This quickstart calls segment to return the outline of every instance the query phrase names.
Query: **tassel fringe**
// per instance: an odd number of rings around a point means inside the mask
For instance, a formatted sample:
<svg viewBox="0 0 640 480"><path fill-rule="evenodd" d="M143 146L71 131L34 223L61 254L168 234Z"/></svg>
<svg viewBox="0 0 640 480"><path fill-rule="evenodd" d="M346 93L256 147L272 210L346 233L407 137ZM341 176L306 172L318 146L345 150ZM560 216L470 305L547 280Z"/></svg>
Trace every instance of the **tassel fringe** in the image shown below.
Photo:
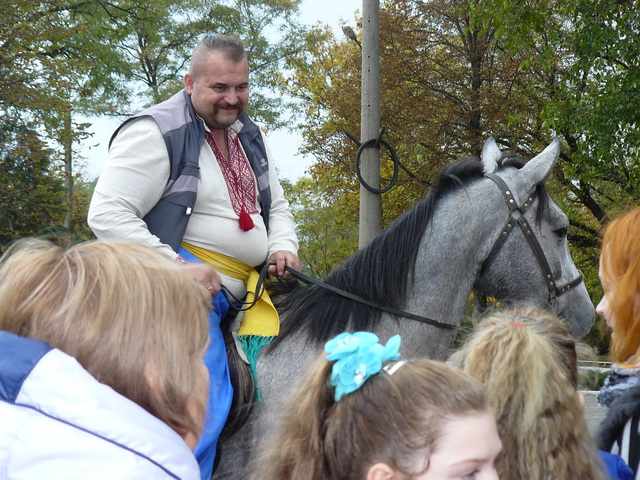
<svg viewBox="0 0 640 480"><path fill-rule="evenodd" d="M254 223L250 215L243 208L240 212L239 219L239 228L243 231L248 231L254 228Z"/></svg>
<svg viewBox="0 0 640 480"><path fill-rule="evenodd" d="M249 362L249 367L254 379L254 382L256 386L256 397L257 401L261 401L260 390L259 392L257 373L256 369L257 359L263 347L269 345L275 337L271 336L268 337L256 335L242 335L237 337L241 341L242 348Z"/></svg>

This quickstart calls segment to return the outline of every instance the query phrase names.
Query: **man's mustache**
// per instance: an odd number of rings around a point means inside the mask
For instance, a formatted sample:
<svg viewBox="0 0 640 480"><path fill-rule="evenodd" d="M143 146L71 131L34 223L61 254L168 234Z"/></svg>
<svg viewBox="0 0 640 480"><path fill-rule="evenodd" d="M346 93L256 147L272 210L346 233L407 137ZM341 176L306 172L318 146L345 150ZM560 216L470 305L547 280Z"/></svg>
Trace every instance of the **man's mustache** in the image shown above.
<svg viewBox="0 0 640 480"><path fill-rule="evenodd" d="M236 110L240 110L242 106L241 102L237 102L236 104L230 104L226 102L221 102L215 105L219 108L229 109L227 108L235 108Z"/></svg>

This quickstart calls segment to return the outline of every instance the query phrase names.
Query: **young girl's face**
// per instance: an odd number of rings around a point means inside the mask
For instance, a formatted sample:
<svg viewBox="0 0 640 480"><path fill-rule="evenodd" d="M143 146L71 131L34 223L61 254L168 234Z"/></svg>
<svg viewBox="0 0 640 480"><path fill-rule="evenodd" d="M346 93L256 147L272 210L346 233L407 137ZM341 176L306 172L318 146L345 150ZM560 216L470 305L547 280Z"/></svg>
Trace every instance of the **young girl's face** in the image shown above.
<svg viewBox="0 0 640 480"><path fill-rule="evenodd" d="M441 438L437 441L436 448L429 458L429 467L426 473L416 478L420 480L497 480L498 478L495 468L495 461L502 449L502 445L498 435L495 421L493 416L489 411L465 416L455 417L445 423L443 427Z"/></svg>

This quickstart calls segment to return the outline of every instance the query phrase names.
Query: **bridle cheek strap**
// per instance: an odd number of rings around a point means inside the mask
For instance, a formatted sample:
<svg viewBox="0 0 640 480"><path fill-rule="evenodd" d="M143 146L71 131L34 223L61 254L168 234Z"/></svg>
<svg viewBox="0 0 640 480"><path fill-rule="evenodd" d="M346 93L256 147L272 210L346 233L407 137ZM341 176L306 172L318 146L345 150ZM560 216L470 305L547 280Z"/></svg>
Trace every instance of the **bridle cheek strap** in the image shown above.
<svg viewBox="0 0 640 480"><path fill-rule="evenodd" d="M552 306L557 305L557 298L571 289L581 284L583 280L582 274L567 284L557 287L553 274L541 246L524 214L534 202L537 195L535 190L520 207L510 189L501 177L493 173L488 173L484 175L493 181L502 192L509 210L509 216L499 236L481 267L480 274L482 276L493 262L504 245L517 223L532 249L544 274L546 286L549 292L548 302Z"/></svg>

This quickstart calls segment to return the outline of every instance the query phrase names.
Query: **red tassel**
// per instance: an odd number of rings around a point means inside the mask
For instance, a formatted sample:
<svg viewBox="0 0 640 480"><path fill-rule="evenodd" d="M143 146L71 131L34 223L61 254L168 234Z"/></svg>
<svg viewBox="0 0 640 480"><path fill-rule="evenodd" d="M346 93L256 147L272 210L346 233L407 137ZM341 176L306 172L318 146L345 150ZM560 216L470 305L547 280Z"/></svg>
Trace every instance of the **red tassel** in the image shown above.
<svg viewBox="0 0 640 480"><path fill-rule="evenodd" d="M243 231L248 231L254 228L254 223L250 215L243 209L242 209L239 216L239 228Z"/></svg>

